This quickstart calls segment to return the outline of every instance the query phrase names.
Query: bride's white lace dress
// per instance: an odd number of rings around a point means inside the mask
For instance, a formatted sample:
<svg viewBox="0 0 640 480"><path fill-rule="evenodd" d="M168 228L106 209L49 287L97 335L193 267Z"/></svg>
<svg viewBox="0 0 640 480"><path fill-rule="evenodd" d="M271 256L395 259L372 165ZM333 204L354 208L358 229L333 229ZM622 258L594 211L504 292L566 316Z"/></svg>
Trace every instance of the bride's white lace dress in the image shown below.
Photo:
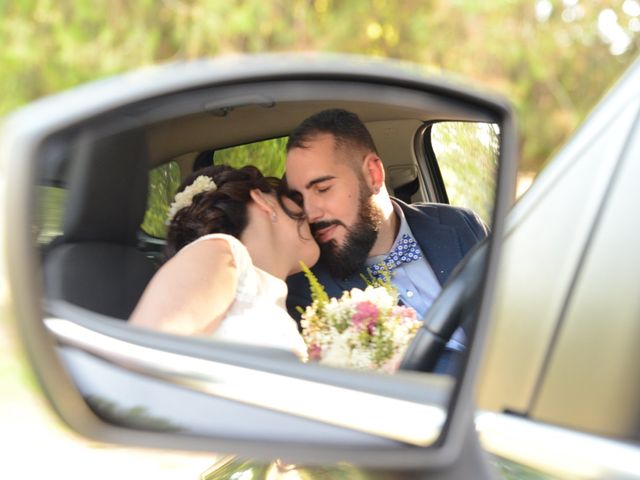
<svg viewBox="0 0 640 480"><path fill-rule="evenodd" d="M224 234L209 234L198 239L186 247L210 239L221 239L227 241L231 249L238 273L238 284L235 298L224 318L210 337L218 340L290 350L303 360L307 360L307 349L295 322L287 312L285 301L287 293L287 287L284 281L258 268L254 265L246 248L239 240L232 236Z"/></svg>

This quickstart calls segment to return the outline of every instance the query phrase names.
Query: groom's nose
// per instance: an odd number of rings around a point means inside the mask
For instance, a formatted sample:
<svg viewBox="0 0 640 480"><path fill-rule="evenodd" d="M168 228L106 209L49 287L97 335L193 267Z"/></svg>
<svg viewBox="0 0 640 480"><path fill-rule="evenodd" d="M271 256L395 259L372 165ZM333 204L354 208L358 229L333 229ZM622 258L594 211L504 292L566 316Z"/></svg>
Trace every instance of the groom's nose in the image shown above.
<svg viewBox="0 0 640 480"><path fill-rule="evenodd" d="M307 221L308 219L309 223L314 223L320 220L322 220L322 212L320 209L313 206L308 206L307 208L306 204L304 210L307 217Z"/></svg>
<svg viewBox="0 0 640 480"><path fill-rule="evenodd" d="M324 212L319 203L314 201L310 199L310 200L305 199L303 206L306 215L309 223L314 223L322 219L324 215Z"/></svg>

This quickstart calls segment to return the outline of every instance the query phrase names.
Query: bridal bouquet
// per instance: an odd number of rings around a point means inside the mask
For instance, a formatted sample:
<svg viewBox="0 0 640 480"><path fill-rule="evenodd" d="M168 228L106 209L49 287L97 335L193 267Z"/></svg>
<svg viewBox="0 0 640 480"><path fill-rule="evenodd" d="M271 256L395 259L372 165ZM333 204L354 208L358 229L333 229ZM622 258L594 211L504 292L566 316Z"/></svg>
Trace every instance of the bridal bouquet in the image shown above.
<svg viewBox="0 0 640 480"><path fill-rule="evenodd" d="M312 303L304 310L300 308L301 316L302 334L307 345L310 360L314 360L327 365L360 369L370 369L389 372L396 370L402 356L421 324L417 319L415 310L409 307L397 305L397 292L390 282L388 275L382 280L369 280L366 289L354 289L344 292L341 298L329 298L323 287L312 272L303 264L303 271L309 281L311 289Z"/></svg>

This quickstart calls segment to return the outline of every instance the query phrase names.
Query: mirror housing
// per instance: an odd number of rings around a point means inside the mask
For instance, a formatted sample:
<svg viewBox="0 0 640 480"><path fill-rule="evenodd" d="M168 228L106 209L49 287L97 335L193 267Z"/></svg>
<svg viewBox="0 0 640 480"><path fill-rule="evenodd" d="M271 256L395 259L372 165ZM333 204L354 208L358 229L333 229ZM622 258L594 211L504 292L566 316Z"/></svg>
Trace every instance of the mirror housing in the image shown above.
<svg viewBox="0 0 640 480"><path fill-rule="evenodd" d="M474 441L472 393L486 334L505 215L514 198L517 140L513 110L505 100L440 78L426 77L413 66L349 56L266 56L222 59L166 66L102 81L35 102L6 119L0 133L0 158L5 174L2 222L2 261L6 269L19 336L44 391L57 413L69 426L83 434L107 442L191 450L231 452L264 459L282 456L311 464L346 461L370 467L439 468L452 463ZM492 231L482 282L482 298L475 311L476 321L463 372L455 385L447 378L404 373L391 377L330 369L313 365L293 365L289 359L275 357L269 353L237 348L207 349L195 339L173 338L152 332L144 333L64 302L43 303L42 268L32 229L37 222L33 186L37 178L58 178L68 140L85 131L90 145L104 137L103 124L111 125L124 112L137 112L143 120L161 125L163 120L196 103L215 118L236 114L257 101L265 112L273 107L273 99L260 92L260 85L286 85L287 92L304 100L317 94L309 85L337 83L344 84L343 96L377 94L377 101L416 109L416 100L453 119L475 118L499 124L501 144ZM88 404L79 390L79 380L64 365L65 359L82 351L86 362L111 362L113 366L151 378L154 382L179 384L188 391L183 398L186 403L205 393L215 399L218 406L233 403L235 415L251 414L256 420L253 427L247 425L239 437L215 423L210 431L182 431L169 428L128 428L126 416L106 423L95 404ZM257 383L281 381L296 385L288 392L297 402L288 402L283 394L264 402L250 397L254 392L230 381L240 373L252 376ZM370 401L386 415L354 418L361 404ZM334 402L311 404L313 394L337 392ZM184 360L184 372L159 369L159 364L170 365L173 358ZM229 102L216 98L203 102L209 91L229 91ZM276 433L272 427L284 418L292 427ZM215 371L229 371L226 381L221 373L207 377L202 371L215 366ZM233 95L233 88L253 86L259 91ZM332 440L325 442L314 435L324 431ZM138 127L125 122L118 127L125 131ZM305 439L299 436L304 428L311 432Z"/></svg>

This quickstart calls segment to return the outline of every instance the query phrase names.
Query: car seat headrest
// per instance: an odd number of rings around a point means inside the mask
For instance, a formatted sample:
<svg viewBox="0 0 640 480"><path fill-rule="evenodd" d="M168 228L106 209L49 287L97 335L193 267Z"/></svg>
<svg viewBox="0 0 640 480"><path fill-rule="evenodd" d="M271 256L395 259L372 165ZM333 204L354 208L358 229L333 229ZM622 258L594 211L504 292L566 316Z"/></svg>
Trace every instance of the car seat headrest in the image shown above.
<svg viewBox="0 0 640 480"><path fill-rule="evenodd" d="M77 141L68 183L68 191L63 220L63 235L65 242L76 241L97 241L127 244L135 244L138 230L146 209L148 182L148 153L144 135L140 129L130 129L122 131L123 124L119 124L119 132L89 132L82 135Z"/></svg>
<svg viewBox="0 0 640 480"><path fill-rule="evenodd" d="M386 181L389 189L397 199L398 198L407 203L412 203L412 197L418 190L420 185L419 180L419 174L417 166L412 164L403 164L401 165L392 165L387 170L387 177Z"/></svg>

